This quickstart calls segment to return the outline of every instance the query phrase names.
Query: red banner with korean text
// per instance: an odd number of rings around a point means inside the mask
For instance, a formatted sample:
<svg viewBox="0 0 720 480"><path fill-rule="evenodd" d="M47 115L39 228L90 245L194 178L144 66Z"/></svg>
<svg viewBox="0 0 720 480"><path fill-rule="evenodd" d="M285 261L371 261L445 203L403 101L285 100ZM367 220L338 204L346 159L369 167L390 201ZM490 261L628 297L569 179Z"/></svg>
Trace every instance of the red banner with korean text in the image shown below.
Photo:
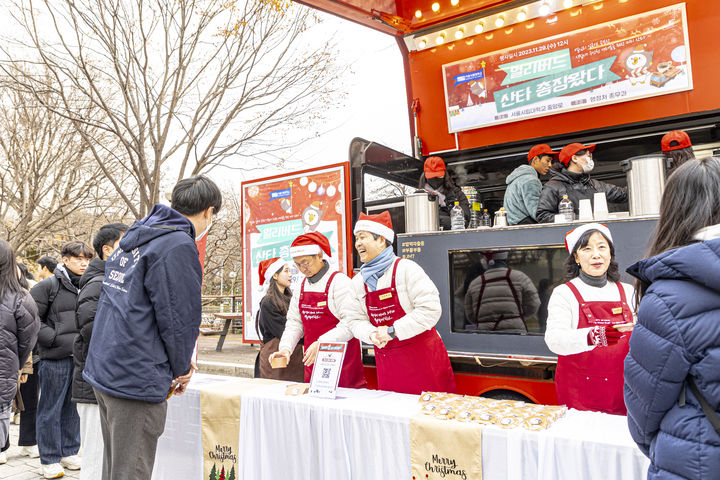
<svg viewBox="0 0 720 480"><path fill-rule="evenodd" d="M443 65L443 69L448 127L451 133L586 108L691 90L692 78L685 7L683 3L578 30L518 46Z"/></svg>
<svg viewBox="0 0 720 480"><path fill-rule="evenodd" d="M259 284L258 266L261 261L279 256L291 263L292 259L289 254L290 243L299 235L315 231L324 234L330 242L332 254L329 260L332 266L347 274L351 270L348 249L350 227L348 214L350 210L349 183L349 165L344 163L245 182L241 185L243 207L242 251L243 265L243 341L251 343L260 342L256 330L256 315L263 290ZM296 269L291 269L293 276L293 289L303 277Z"/></svg>

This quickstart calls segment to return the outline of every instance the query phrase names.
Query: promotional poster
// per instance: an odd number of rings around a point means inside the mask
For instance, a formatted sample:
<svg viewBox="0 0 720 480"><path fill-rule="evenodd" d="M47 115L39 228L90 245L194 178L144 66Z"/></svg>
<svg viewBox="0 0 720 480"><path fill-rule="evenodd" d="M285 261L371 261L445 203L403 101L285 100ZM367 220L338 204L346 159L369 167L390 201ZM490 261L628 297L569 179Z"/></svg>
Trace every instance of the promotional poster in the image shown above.
<svg viewBox="0 0 720 480"><path fill-rule="evenodd" d="M349 225L350 219L346 216L349 209L349 167L347 163L329 166L242 183L243 219L242 237L244 293L243 298L244 317L243 340L247 342L260 342L256 330L256 315L261 298L264 293L259 284L258 269L259 262L279 256L292 264L289 252L291 243L299 235L315 231L320 232L329 239L333 255L328 259L332 268L347 274L349 260L347 254ZM293 289L298 285L303 276L294 268L290 268L293 275Z"/></svg>
<svg viewBox="0 0 720 480"><path fill-rule="evenodd" d="M685 5L678 4L661 9L605 23L519 46L478 56L443 66L443 73L449 132L451 133L602 105L673 93L692 89L692 79Z"/></svg>

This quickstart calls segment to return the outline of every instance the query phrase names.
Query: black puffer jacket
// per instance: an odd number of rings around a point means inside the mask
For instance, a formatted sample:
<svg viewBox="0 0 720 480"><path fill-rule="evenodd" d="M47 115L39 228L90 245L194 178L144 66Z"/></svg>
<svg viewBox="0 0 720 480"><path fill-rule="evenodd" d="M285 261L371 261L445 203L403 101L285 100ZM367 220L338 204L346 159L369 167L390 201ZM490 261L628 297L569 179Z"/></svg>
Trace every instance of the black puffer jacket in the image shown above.
<svg viewBox="0 0 720 480"><path fill-rule="evenodd" d="M95 258L90 261L88 268L82 276L79 283L80 291L78 295L75 320L79 333L76 337L73 347L73 351L75 367L73 375L72 394L72 401L78 403L97 403L92 387L82 378L82 372L84 368L89 348L93 325L105 271L105 260Z"/></svg>
<svg viewBox="0 0 720 480"><path fill-rule="evenodd" d="M551 178L544 186L539 199L536 216L538 223L554 223L554 215L558 213L558 205L565 193L573 203L576 217L579 211L579 204L581 199L589 199L594 203L594 193L605 192L607 203L619 203L626 202L628 198L627 188L614 185L590 178L588 174L571 172L563 167L562 171L550 170Z"/></svg>
<svg viewBox="0 0 720 480"><path fill-rule="evenodd" d="M66 271L64 265L59 265L55 270L53 276L41 281L32 288L30 292L38 308L38 313L41 323L38 339L38 352L41 360L55 360L70 357L73 352L73 343L78 332L75 322L75 312L78 289L72 284ZM57 292L54 299L50 298Z"/></svg>
<svg viewBox="0 0 720 480"><path fill-rule="evenodd" d="M31 296L24 290L18 293L8 292L0 302L0 405L10 403L16 394L18 376L18 372L29 356L35 344L40 326L40 322L37 313L37 308ZM4 447L5 438L0 441Z"/></svg>

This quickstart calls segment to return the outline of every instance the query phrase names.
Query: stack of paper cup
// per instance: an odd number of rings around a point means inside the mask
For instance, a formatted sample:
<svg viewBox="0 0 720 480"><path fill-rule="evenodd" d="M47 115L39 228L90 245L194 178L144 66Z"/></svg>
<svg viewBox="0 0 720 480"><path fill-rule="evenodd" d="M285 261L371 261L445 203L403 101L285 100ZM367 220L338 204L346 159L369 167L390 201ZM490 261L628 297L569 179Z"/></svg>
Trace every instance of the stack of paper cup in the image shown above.
<svg viewBox="0 0 720 480"><path fill-rule="evenodd" d="M589 221L593 220L593 216L592 205L590 199L581 199L579 202L579 211L578 220L583 221Z"/></svg>
<svg viewBox="0 0 720 480"><path fill-rule="evenodd" d="M594 210L593 214L595 220L603 220L609 218L608 208L605 193L603 192L599 192L594 194Z"/></svg>

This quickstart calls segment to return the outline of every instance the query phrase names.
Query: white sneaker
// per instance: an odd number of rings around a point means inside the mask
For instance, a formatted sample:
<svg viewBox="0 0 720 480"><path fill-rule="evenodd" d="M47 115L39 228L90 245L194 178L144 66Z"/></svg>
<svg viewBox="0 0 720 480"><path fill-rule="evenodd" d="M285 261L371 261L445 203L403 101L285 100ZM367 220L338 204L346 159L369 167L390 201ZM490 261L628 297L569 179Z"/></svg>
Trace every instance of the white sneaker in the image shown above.
<svg viewBox="0 0 720 480"><path fill-rule="evenodd" d="M63 477L65 472L62 467L58 462L53 464L47 464L41 465L40 473L44 478L49 479L59 478Z"/></svg>
<svg viewBox="0 0 720 480"><path fill-rule="evenodd" d="M39 457L39 453L37 445L33 445L35 446L25 446L21 447L20 451L20 455L25 456L27 456L31 458L37 458Z"/></svg>
<svg viewBox="0 0 720 480"><path fill-rule="evenodd" d="M4 464L7 463L7 459L6 454L5 452L0 452L0 464Z"/></svg>
<svg viewBox="0 0 720 480"><path fill-rule="evenodd" d="M81 470L81 458L77 455L70 456L61 458L60 465L61 465L69 470Z"/></svg>

